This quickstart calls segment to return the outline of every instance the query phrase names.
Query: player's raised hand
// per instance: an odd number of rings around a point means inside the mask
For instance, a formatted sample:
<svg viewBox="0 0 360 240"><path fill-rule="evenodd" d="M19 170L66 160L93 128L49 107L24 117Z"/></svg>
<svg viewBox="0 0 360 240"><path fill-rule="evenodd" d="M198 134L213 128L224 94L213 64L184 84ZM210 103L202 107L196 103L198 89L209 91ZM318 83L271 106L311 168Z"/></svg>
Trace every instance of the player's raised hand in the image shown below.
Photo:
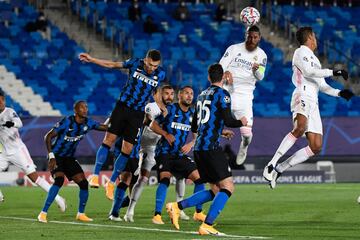
<svg viewBox="0 0 360 240"><path fill-rule="evenodd" d="M342 76L344 80L347 80L348 78L348 72L345 70L333 70L333 76Z"/></svg>
<svg viewBox="0 0 360 240"><path fill-rule="evenodd" d="M228 71L225 71L224 76L223 74L224 81L225 79L226 84L231 85L233 84L233 80L232 73Z"/></svg>
<svg viewBox="0 0 360 240"><path fill-rule="evenodd" d="M235 135L233 131L227 129L223 129L221 136L229 140Z"/></svg>
<svg viewBox="0 0 360 240"><path fill-rule="evenodd" d="M194 142L190 142L186 144L181 148L181 152L185 154L188 154L190 152L194 145Z"/></svg>
<svg viewBox="0 0 360 240"><path fill-rule="evenodd" d="M245 117L243 117L239 120L242 122L243 126L246 126L248 122L247 118Z"/></svg>
<svg viewBox="0 0 360 240"><path fill-rule="evenodd" d="M175 143L175 137L171 134L168 133L164 135L165 139L167 140L170 145L171 147L174 141Z"/></svg>
<svg viewBox="0 0 360 240"><path fill-rule="evenodd" d="M92 57L87 53L80 53L79 56L79 60L85 62L91 62Z"/></svg>
<svg viewBox="0 0 360 240"><path fill-rule="evenodd" d="M343 89L345 90L341 90L339 93L339 96L347 100L348 101L354 96L353 92L347 89Z"/></svg>
<svg viewBox="0 0 360 240"><path fill-rule="evenodd" d="M15 125L14 122L10 121L6 121L3 125L2 123L2 126L9 128L13 127Z"/></svg>

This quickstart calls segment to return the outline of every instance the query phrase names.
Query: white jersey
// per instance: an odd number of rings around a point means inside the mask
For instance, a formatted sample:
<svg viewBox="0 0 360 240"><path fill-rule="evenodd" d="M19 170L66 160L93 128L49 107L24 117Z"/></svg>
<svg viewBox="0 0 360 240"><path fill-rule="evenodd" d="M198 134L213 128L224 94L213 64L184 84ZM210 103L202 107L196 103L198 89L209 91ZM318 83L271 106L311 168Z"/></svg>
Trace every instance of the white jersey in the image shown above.
<svg viewBox="0 0 360 240"><path fill-rule="evenodd" d="M0 150L4 152L8 155L10 155L16 153L24 144L21 139L19 133L18 128L22 127L23 126L22 122L15 111L11 108L6 107L3 112L0 113ZM4 126L2 126L6 121L10 121L14 122L14 126L10 128L8 128Z"/></svg>
<svg viewBox="0 0 360 240"><path fill-rule="evenodd" d="M293 56L292 65L293 73L292 77L292 81L296 88L292 96L297 95L310 101L318 103L318 92L321 91L329 95L334 96L338 96L340 90L333 88L327 84L324 78L328 77L333 75L333 71L329 69L321 69L321 64L319 60L311 49L306 46L302 45L300 48L296 49Z"/></svg>
<svg viewBox="0 0 360 240"><path fill-rule="evenodd" d="M147 146L154 146L154 148L161 137L161 136L152 131L149 126L145 126L141 137L141 145L142 147ZM151 119L150 118L151 122L153 120L161 114L162 114L161 110L156 102L151 102L153 103L148 103L145 107L145 113L149 115Z"/></svg>
<svg viewBox="0 0 360 240"><path fill-rule="evenodd" d="M233 94L239 94L251 100L253 99L253 92L255 88L256 81L262 80L266 65L267 61L267 56L263 50L259 46L253 51L249 52L246 48L245 43L236 44L229 46L220 61L220 63L225 71L231 72L233 79L233 85L224 85L224 88L228 90L232 97ZM262 68L262 77L258 78L252 69L253 63L258 63Z"/></svg>

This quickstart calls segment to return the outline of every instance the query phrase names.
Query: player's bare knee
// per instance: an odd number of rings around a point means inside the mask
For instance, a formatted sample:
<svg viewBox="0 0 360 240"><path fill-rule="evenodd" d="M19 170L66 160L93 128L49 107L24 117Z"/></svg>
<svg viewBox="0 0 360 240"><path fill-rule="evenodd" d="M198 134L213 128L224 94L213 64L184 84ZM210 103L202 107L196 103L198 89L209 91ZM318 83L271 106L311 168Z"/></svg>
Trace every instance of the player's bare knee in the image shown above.
<svg viewBox="0 0 360 240"><path fill-rule="evenodd" d="M27 175L31 181L35 183L38 177L39 177L37 173L35 172L33 172Z"/></svg>
<svg viewBox="0 0 360 240"><path fill-rule="evenodd" d="M103 142L103 144L104 144L110 147L114 144L117 138L118 137L114 134L107 132L105 135Z"/></svg>
<svg viewBox="0 0 360 240"><path fill-rule="evenodd" d="M133 148L133 144L129 143L130 142L123 141L123 146L122 144L121 152L125 153L126 154L130 155L131 152Z"/></svg>
<svg viewBox="0 0 360 240"><path fill-rule="evenodd" d="M320 153L322 149L322 144L310 144L310 148L312 152L316 155Z"/></svg>
<svg viewBox="0 0 360 240"><path fill-rule="evenodd" d="M301 137L305 133L306 127L305 129L305 125L299 124L301 125L297 125L292 132L292 135L297 138Z"/></svg>
<svg viewBox="0 0 360 240"><path fill-rule="evenodd" d="M121 177L122 182L127 183L125 184L130 185L132 177L132 174L129 172L124 172Z"/></svg>

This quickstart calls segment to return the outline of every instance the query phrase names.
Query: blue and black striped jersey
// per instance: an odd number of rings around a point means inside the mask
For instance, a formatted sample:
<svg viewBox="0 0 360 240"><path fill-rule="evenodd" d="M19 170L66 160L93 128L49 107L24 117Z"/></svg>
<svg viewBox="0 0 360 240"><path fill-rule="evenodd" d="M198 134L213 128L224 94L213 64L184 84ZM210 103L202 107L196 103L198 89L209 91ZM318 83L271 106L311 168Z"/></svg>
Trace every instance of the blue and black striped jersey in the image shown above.
<svg viewBox="0 0 360 240"><path fill-rule="evenodd" d="M77 147L79 143L88 132L93 129L97 129L100 125L100 123L91 119L87 117L84 123L80 124L75 121L75 116L71 116L65 117L59 122L54 125L53 130L57 133L57 137L53 140L52 145L52 151L55 155L63 157L73 157Z"/></svg>
<svg viewBox="0 0 360 240"><path fill-rule="evenodd" d="M144 111L145 106L151 96L153 90L162 83L165 79L165 72L162 67L159 66L152 74L148 74L144 69L144 60L137 58L129 59L123 63L123 67L129 69L129 78L126 84L122 90L120 94L119 101L124 103L130 108L134 110L140 111Z"/></svg>
<svg viewBox="0 0 360 240"><path fill-rule="evenodd" d="M231 100L230 95L226 90L220 87L212 85L200 94L197 99L196 106L194 123L192 126L192 130L198 134L195 145L194 150L197 151L216 150L219 146L221 133L222 133L225 123L224 115L223 114L226 110L230 111L231 104Z"/></svg>
<svg viewBox="0 0 360 240"><path fill-rule="evenodd" d="M164 118L162 114L155 119L162 127L164 130L175 137L175 141L171 147L163 136L158 143L156 149L156 155L163 154L179 155L179 156L183 155L180 149L185 145L188 135L191 130L191 124L193 116L194 111L191 107L187 112L183 112L178 103L167 105L168 114Z"/></svg>

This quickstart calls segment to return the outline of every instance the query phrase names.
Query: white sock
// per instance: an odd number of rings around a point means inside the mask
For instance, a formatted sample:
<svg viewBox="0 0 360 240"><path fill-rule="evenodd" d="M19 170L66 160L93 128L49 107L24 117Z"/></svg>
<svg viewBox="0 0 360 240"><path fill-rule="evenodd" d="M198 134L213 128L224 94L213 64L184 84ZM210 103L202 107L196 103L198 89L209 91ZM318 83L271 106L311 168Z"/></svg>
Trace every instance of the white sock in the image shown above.
<svg viewBox="0 0 360 240"><path fill-rule="evenodd" d="M183 200L185 193L185 187L186 187L185 183L185 179L183 178L179 179L177 179L176 182L176 201L178 202L182 200Z"/></svg>
<svg viewBox="0 0 360 240"><path fill-rule="evenodd" d="M301 163L305 161L312 156L314 156L314 154L310 148L311 147L307 146L299 150L286 160L280 164L276 167L276 170L281 173L291 167Z"/></svg>
<svg viewBox="0 0 360 240"><path fill-rule="evenodd" d="M297 138L293 136L291 132L285 136L277 150L272 159L267 165L271 165L276 166L277 163L280 158L293 146L297 139Z"/></svg>
<svg viewBox="0 0 360 240"><path fill-rule="evenodd" d="M238 155L239 155L241 151L245 151L246 152L248 147L252 140L253 136L252 132L252 128L250 127L241 127L240 130L242 140L240 146L239 152Z"/></svg>
<svg viewBox="0 0 360 240"><path fill-rule="evenodd" d="M126 215L134 215L134 210L137 202L141 195L145 185L146 185L148 181L148 177L144 176L140 176L137 181L133 187L130 198L130 202L127 211Z"/></svg>
<svg viewBox="0 0 360 240"><path fill-rule="evenodd" d="M49 192L49 190L51 186L46 180L41 177L38 177L35 182L38 186L42 188L44 191ZM56 202L60 200L60 196L58 195L56 195L55 200Z"/></svg>

